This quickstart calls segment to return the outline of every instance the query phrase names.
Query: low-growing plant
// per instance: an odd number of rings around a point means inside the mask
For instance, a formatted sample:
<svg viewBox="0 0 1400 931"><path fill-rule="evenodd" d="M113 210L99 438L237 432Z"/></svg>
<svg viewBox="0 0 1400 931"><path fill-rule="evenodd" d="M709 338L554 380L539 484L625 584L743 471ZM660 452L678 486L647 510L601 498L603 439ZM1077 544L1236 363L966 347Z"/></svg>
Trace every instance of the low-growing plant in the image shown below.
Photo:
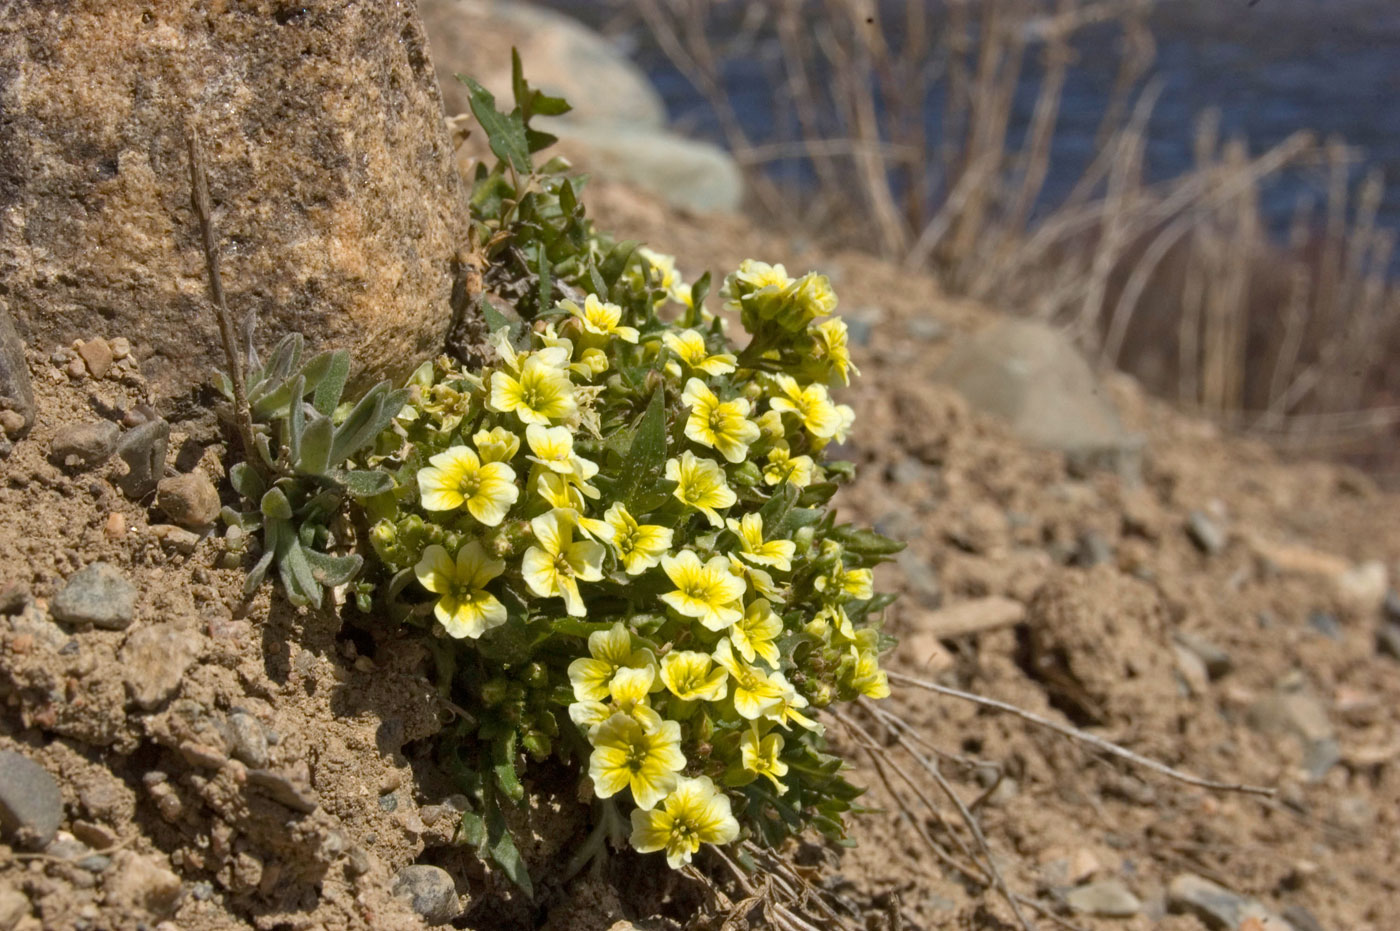
<svg viewBox="0 0 1400 931"><path fill-rule="evenodd" d="M893 596L875 593L871 569L901 544L837 521L829 501L854 467L831 457L853 426L854 412L829 394L856 375L830 282L817 272L791 277L782 266L747 260L723 283L723 307L749 337L741 348L727 339L727 316L707 310L708 275L687 286L670 257L598 234L584 216L577 180L558 159L536 171L532 158L550 140L528 125L533 113L559 113L564 104L530 89L516 63L515 110L502 114L484 88L470 83L473 110L498 160L474 179L472 239L490 260L485 281L507 308L479 299L493 351L485 365L445 356L422 364L399 393L380 385L347 413L335 415L349 360L336 353L297 367L300 343L286 344L251 382L250 404L259 423L258 460L237 470L235 486L259 507L234 519L263 529L267 549L249 584L275 559L290 597L315 604L322 585L354 583L355 599L375 619L422 630L435 658L439 687L459 716L437 745L441 762L475 803L459 833L528 891L531 882L507 828L503 807L526 797L525 764L555 758L575 768L596 805L596 828L574 857L576 869L610 842L663 853L674 868L688 863L702 844L728 845L747 838L772 846L809 827L844 843L844 818L861 794L823 744L820 710L834 703L887 696L880 617ZM346 535L333 531L343 503L352 507Z"/></svg>

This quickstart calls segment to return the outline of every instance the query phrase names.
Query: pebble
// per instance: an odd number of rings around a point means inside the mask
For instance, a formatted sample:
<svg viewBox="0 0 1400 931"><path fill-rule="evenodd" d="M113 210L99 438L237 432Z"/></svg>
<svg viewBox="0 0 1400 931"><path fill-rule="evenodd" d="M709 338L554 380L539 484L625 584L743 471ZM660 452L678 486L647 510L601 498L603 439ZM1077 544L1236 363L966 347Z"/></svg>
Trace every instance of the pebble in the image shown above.
<svg viewBox="0 0 1400 931"><path fill-rule="evenodd" d="M1088 531L1080 535L1071 561L1076 567L1089 568L1112 563L1115 556L1112 544L1101 534L1095 531Z"/></svg>
<svg viewBox="0 0 1400 931"><path fill-rule="evenodd" d="M397 897L407 900L411 908L430 925L444 924L455 919L460 912L460 908L453 879L446 871L438 866L416 864L405 867L396 875L393 886L393 894Z"/></svg>
<svg viewBox="0 0 1400 931"><path fill-rule="evenodd" d="M0 929L7 931L20 927L20 922L30 917L31 909L28 897L17 888L12 887L0 888Z"/></svg>
<svg viewBox="0 0 1400 931"><path fill-rule="evenodd" d="M95 378L102 379L110 369L114 361L114 352L106 340L101 337L96 337L90 340L77 342L74 349L84 362L89 373Z"/></svg>
<svg viewBox="0 0 1400 931"><path fill-rule="evenodd" d="M1387 591L1382 604L1382 612L1386 620L1396 624L1400 624L1400 592L1393 588Z"/></svg>
<svg viewBox="0 0 1400 931"><path fill-rule="evenodd" d="M104 526L104 534L108 539L117 540L124 536L127 530L127 522L125 516L119 512L113 512L109 514Z"/></svg>
<svg viewBox="0 0 1400 931"><path fill-rule="evenodd" d="M115 452L121 429L114 423L105 420L90 423L70 425L60 429L53 438L51 445L51 459L55 464L65 468L76 464L81 470L93 469L103 464Z"/></svg>
<svg viewBox="0 0 1400 931"><path fill-rule="evenodd" d="M1198 634L1178 631L1173 636L1174 640L1201 660L1210 678L1216 680L1222 678L1234 669L1233 660L1229 653L1210 640Z"/></svg>
<svg viewBox="0 0 1400 931"><path fill-rule="evenodd" d="M129 636L118 654L122 669L122 675L129 693L140 708L147 711L155 710L173 695L184 675L198 654L198 641L187 632L165 625L141 627Z"/></svg>
<svg viewBox="0 0 1400 931"><path fill-rule="evenodd" d="M1105 879L1072 889L1065 896L1066 903L1075 912L1102 917L1119 918L1133 917L1142 911L1142 902L1118 879Z"/></svg>
<svg viewBox="0 0 1400 931"><path fill-rule="evenodd" d="M118 851L114 859L114 867L105 884L107 904L134 911L143 909L160 915L173 911L181 896L182 884L178 876L151 857L140 855L128 850Z"/></svg>
<svg viewBox="0 0 1400 931"><path fill-rule="evenodd" d="M926 342L935 342L940 341L946 336L947 328L942 322L930 317L920 316L912 316L905 322L906 330L913 339Z"/></svg>
<svg viewBox="0 0 1400 931"><path fill-rule="evenodd" d="M268 767L269 761L268 743L264 729L256 717L246 712L239 711L232 714L229 720L229 736L232 755L249 766L260 769Z"/></svg>
<svg viewBox="0 0 1400 931"><path fill-rule="evenodd" d="M13 410L0 410L0 431L11 437L18 436L24 429L27 422L23 414Z"/></svg>
<svg viewBox="0 0 1400 931"><path fill-rule="evenodd" d="M1400 623L1392 621L1383 621L1377 631L1377 649L1382 654L1400 660Z"/></svg>
<svg viewBox="0 0 1400 931"><path fill-rule="evenodd" d="M66 374L71 378L75 380L79 380L85 377L87 373L87 368L84 362L79 358L74 358L66 365Z"/></svg>
<svg viewBox="0 0 1400 931"><path fill-rule="evenodd" d="M248 770L248 782L262 789L272 799L296 811L307 813L315 811L319 803L310 787L286 774L268 769L253 768Z"/></svg>
<svg viewBox="0 0 1400 931"><path fill-rule="evenodd" d="M1336 615L1326 611L1315 610L1309 613L1307 624L1309 628L1333 641L1341 641L1343 637L1343 631L1339 620Z"/></svg>
<svg viewBox="0 0 1400 931"><path fill-rule="evenodd" d="M201 539L200 535L192 531L170 524L156 524L149 527L151 535L160 542L162 546L186 555L194 552Z"/></svg>
<svg viewBox="0 0 1400 931"><path fill-rule="evenodd" d="M197 470L186 474L164 479L157 483L157 505L174 523L191 530L202 529L212 524L219 516L221 505L217 489L204 473Z"/></svg>
<svg viewBox="0 0 1400 931"><path fill-rule="evenodd" d="M1204 554L1213 556L1221 552L1225 547L1228 540L1226 532L1213 520L1201 511L1192 511L1188 516L1186 531L1191 540Z"/></svg>
<svg viewBox="0 0 1400 931"><path fill-rule="evenodd" d="M0 615L12 615L20 613L28 603L30 598L30 593L27 587L21 582L9 582L0 588Z"/></svg>
<svg viewBox="0 0 1400 931"><path fill-rule="evenodd" d="M1292 927L1296 931L1324 931L1323 926L1309 910L1300 905L1293 904L1284 908L1282 916Z"/></svg>
<svg viewBox="0 0 1400 931"><path fill-rule="evenodd" d="M1266 928L1287 931L1289 925L1256 901L1239 895L1213 882L1191 874L1182 874L1171 881L1168 890L1168 908L1174 912L1194 915L1213 931L1236 931L1250 918L1261 920Z"/></svg>
<svg viewBox="0 0 1400 931"><path fill-rule="evenodd" d="M1259 699L1249 707L1246 717L1251 727L1262 734L1275 737L1294 737L1302 743L1304 750L1303 767L1312 781L1320 780L1340 759L1340 748L1332 725L1323 705L1305 691L1298 689L1281 689Z"/></svg>
<svg viewBox="0 0 1400 931"><path fill-rule="evenodd" d="M52 602L51 609L54 618L69 623L89 623L101 629L119 630L126 628L134 618L136 589L116 567L104 562L95 562L73 574Z"/></svg>
<svg viewBox="0 0 1400 931"><path fill-rule="evenodd" d="M154 490L164 471L169 439L169 424L161 418L154 418L139 424L131 429L121 438L116 450L117 454L127 466L128 473L115 481L130 498L142 498Z"/></svg>
<svg viewBox="0 0 1400 931"><path fill-rule="evenodd" d="M131 348L129 340L125 337L117 337L111 341L110 346L114 359L119 361L126 358L130 355Z"/></svg>
<svg viewBox="0 0 1400 931"><path fill-rule="evenodd" d="M46 769L22 754L7 750L0 750L0 835L10 842L34 849L42 849L54 839L64 814L62 794L56 782Z"/></svg>

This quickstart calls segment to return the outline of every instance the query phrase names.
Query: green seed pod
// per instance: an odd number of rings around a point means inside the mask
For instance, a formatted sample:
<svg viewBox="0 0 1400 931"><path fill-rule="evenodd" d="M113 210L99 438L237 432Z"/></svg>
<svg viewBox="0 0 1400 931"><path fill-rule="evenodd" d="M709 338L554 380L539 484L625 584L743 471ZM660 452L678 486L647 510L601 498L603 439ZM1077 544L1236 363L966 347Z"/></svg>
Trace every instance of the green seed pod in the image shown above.
<svg viewBox="0 0 1400 931"><path fill-rule="evenodd" d="M507 700L511 683L503 678L497 677L486 682L482 687L481 691L482 701L489 707L496 706Z"/></svg>
<svg viewBox="0 0 1400 931"><path fill-rule="evenodd" d="M543 663L536 661L526 665L522 678L532 689L539 689L547 686L549 679L548 669Z"/></svg>
<svg viewBox="0 0 1400 931"><path fill-rule="evenodd" d="M800 527L793 536L793 541L795 544L796 552L801 555L806 555L811 549L815 534L815 530L811 525Z"/></svg>
<svg viewBox="0 0 1400 931"><path fill-rule="evenodd" d="M397 565L401 563L402 551L398 544L399 532L392 522L383 518L372 527L369 534L372 546L381 560L390 565Z"/></svg>
<svg viewBox="0 0 1400 931"><path fill-rule="evenodd" d="M521 745L534 760L541 761L548 757L552 748L552 742L548 736L537 730L531 730L525 734L521 741Z"/></svg>
<svg viewBox="0 0 1400 931"><path fill-rule="evenodd" d="M731 472L730 478L733 483L741 487L756 487L762 482L763 476L758 466L752 461L745 461Z"/></svg>

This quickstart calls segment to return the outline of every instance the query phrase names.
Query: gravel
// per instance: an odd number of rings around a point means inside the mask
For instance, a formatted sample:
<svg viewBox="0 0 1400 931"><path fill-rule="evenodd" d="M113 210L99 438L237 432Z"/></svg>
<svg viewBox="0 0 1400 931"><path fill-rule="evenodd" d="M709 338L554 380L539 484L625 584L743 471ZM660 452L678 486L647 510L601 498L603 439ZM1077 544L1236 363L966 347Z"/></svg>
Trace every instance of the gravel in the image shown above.
<svg viewBox="0 0 1400 931"><path fill-rule="evenodd" d="M90 624L99 628L117 630L126 628L134 618L136 589L116 567L104 562L96 562L73 574L52 602L51 611L58 620L75 624Z"/></svg>

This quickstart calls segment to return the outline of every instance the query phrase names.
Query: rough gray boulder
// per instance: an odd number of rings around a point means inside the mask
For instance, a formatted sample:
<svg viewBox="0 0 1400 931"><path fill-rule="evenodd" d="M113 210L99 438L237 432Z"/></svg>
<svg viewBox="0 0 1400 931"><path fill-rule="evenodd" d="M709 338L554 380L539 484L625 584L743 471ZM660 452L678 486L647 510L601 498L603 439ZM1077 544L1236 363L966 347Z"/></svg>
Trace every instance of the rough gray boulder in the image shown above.
<svg viewBox="0 0 1400 931"><path fill-rule="evenodd" d="M6 305L0 301L0 412L9 412L10 417L0 423L0 440L8 433L18 438L28 432L34 423L35 406L30 377L22 343ZM3 165L0 165L0 179L3 179Z"/></svg>
<svg viewBox="0 0 1400 931"><path fill-rule="evenodd" d="M427 43L415 4L304 0L295 4L266 0L214 5L188 0L134 6L100 0L0 0L0 279L22 335L42 348L91 335L94 322L155 355L140 360L161 398L185 391L223 363L208 293L199 225L192 208L186 137L193 126L202 140L222 249L224 283L234 315L255 309L264 345L295 328L314 346L345 346L372 373L401 372L442 347L467 217Z"/></svg>

